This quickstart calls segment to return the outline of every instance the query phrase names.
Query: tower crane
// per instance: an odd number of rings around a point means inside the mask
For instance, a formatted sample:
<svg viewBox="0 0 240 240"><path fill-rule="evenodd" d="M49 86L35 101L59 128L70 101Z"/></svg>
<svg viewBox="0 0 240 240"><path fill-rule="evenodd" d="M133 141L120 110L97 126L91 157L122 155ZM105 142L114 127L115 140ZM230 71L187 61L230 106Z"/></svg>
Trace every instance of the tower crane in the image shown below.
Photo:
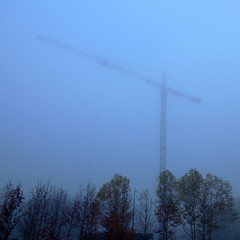
<svg viewBox="0 0 240 240"><path fill-rule="evenodd" d="M115 71L142 81L159 88L161 96L161 120L160 127L161 125L160 132L160 173L166 169L166 111L167 97L168 93L176 97L182 97L195 103L201 103L201 98L190 96L172 88L168 87L166 84L166 78L164 73L163 78L162 84L148 77L142 75L136 72L130 70L112 62L104 59L96 55L82 51L77 48L72 47L68 45L57 40L51 38L44 35L38 35L37 38L42 41L49 44L66 51L74 54L101 65L104 67L111 69Z"/></svg>

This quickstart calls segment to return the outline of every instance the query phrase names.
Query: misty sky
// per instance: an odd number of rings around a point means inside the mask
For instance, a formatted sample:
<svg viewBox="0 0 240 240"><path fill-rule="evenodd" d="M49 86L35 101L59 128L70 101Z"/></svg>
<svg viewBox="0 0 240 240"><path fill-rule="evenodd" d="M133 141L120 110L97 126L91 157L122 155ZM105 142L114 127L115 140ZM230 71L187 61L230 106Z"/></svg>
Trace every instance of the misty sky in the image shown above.
<svg viewBox="0 0 240 240"><path fill-rule="evenodd" d="M199 104L195 104L185 99L168 95L167 110L167 168L179 178L191 168L196 168L203 174L210 172L228 181L233 185L235 194L239 196L240 190L240 64L240 0L204 0L200 1L180 0L73 0L66 1L52 0L33 1L29 0L3 0L0 4L0 170L0 183L5 184L8 180L20 181L26 189L34 185L37 179L51 179L54 184L62 186L70 191L75 191L80 184L85 184L91 179L98 187L107 182L116 172L131 179L131 185L139 190L154 187L156 178L159 173L160 117L160 90L148 84L103 67L85 59L52 46L38 40L36 36L42 34L64 42L69 45L97 55L129 69L147 76L158 82L162 82L162 72L166 73L168 86L192 96L201 97L203 101Z"/></svg>

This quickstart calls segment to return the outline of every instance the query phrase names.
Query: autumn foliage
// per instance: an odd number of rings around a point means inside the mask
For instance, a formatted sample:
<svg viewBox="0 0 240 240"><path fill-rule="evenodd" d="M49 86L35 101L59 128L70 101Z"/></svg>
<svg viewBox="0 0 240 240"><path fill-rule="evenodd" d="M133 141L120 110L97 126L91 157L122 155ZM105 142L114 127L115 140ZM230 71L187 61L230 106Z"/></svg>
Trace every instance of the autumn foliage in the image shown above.
<svg viewBox="0 0 240 240"><path fill-rule="evenodd" d="M85 186L80 186L76 194L72 197L64 189L53 186L49 181L45 183L38 181L36 185L25 198L20 184L15 185L9 182L0 190L0 240L16 238L24 240L104 240L151 240L154 233L158 240L174 240L183 237L193 240L208 240L221 239L218 232L227 229L231 240L240 239L237 231L232 235L229 227L237 220L238 214L235 208L235 200L232 195L232 189L230 184L220 178L208 173L204 178L196 169L192 169L178 180L170 171L163 171L157 179L156 196L154 200L149 191L138 192L134 190L134 195L130 187L130 180L126 177L116 174L97 191L95 184L89 183ZM135 205L135 193L137 193L137 202Z"/></svg>
<svg viewBox="0 0 240 240"><path fill-rule="evenodd" d="M128 179L117 174L115 174L113 178L107 183L103 185L98 194L98 198L101 203L102 219L102 224L105 228L106 235L107 239L116 240L124 239L126 240L131 239L134 232L131 225L133 216L132 209L132 201L130 193L129 179Z"/></svg>

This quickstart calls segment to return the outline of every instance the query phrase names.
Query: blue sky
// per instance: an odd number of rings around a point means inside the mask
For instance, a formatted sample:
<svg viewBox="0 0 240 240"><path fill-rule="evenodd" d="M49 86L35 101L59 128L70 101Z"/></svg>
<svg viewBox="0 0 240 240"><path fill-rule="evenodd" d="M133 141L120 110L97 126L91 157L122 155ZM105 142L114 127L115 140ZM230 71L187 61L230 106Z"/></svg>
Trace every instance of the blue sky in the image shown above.
<svg viewBox="0 0 240 240"><path fill-rule="evenodd" d="M0 130L0 179L3 184L8 180L19 181L27 188L35 184L37 178L52 179L53 183L75 191L80 184L84 184L90 179L100 186L111 178L115 172L131 178L132 186L138 189L153 188L159 169L160 98L159 89L140 81L103 67L40 41L35 36L43 34L85 51L95 54L131 70L147 76L156 81L162 82L162 72L166 73L168 86L188 94L203 98L202 104L195 104L179 97L168 96L167 109L167 167L179 178L191 168L196 168L204 174L210 172L228 181L233 185L235 194L239 195L240 169L239 159L240 153L240 111L239 107L240 97L240 73L239 69L240 55L240 2L236 0L222 1L186 1L139 0L63 1L45 0L37 1L23 0L19 1L3 0L0 4L0 80L0 107L1 111Z"/></svg>

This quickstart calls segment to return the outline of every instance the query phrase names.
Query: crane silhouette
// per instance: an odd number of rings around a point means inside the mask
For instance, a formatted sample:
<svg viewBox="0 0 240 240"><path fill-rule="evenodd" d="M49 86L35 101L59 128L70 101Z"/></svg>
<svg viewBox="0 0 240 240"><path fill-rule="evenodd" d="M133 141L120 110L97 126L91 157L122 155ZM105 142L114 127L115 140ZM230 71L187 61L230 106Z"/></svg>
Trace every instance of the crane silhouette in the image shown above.
<svg viewBox="0 0 240 240"><path fill-rule="evenodd" d="M42 41L49 44L69 52L101 65L102 66L137 79L143 81L156 87L160 88L161 100L161 111L160 134L160 173L166 169L166 114L167 94L169 93L176 97L182 97L195 103L201 103L201 98L190 96L172 88L168 87L166 84L166 78L164 73L163 78L162 84L148 77L142 75L136 72L130 70L112 62L93 54L82 51L80 49L72 47L66 44L59 41L43 35L38 35L37 38Z"/></svg>

